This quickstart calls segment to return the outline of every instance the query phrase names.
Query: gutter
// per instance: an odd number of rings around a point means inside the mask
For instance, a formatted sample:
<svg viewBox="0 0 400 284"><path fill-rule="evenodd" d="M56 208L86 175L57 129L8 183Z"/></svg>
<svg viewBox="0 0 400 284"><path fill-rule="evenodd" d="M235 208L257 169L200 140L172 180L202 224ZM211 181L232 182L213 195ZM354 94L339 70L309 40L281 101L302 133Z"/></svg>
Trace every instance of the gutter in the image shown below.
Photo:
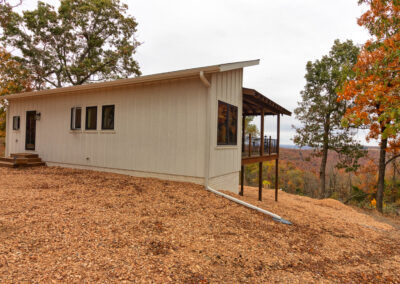
<svg viewBox="0 0 400 284"><path fill-rule="evenodd" d="M289 221L284 219L280 216L278 215L258 207L238 199L213 189L212 188L207 186L206 189L207 190L215 194L223 197L237 203L246 207L254 210L263 214L270 216L274 221L279 222L283 224L289 225L293 224Z"/></svg>
<svg viewBox="0 0 400 284"><path fill-rule="evenodd" d="M205 183L205 187L207 190L209 184L209 180L210 172L209 174L210 162L210 156L211 152L210 148L211 142L210 143L211 135L211 94L211 84L205 76L203 71L200 71L199 74L200 79L203 83L207 89L206 113L206 119L205 124L206 122L205 128L206 126L205 145L205 161L204 174L205 178L204 183Z"/></svg>

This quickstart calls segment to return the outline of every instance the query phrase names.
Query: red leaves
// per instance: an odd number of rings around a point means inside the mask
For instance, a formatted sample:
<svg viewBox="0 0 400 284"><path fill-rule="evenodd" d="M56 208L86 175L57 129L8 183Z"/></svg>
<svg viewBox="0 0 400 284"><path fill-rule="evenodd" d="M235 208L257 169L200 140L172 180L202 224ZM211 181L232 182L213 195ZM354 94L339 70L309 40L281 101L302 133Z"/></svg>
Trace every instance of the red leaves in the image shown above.
<svg viewBox="0 0 400 284"><path fill-rule="evenodd" d="M368 138L378 139L381 134L390 139L396 139L397 131L394 130L400 126L400 118L396 110L400 105L400 19L400 5L399 1L393 0L362 0L361 3L369 3L370 9L359 18L358 23L368 29L374 38L366 42L359 55L355 70L357 74L355 79L346 83L344 88L339 95L339 100L346 100L354 104L348 111L346 116L349 122L357 126L363 125L369 127Z"/></svg>

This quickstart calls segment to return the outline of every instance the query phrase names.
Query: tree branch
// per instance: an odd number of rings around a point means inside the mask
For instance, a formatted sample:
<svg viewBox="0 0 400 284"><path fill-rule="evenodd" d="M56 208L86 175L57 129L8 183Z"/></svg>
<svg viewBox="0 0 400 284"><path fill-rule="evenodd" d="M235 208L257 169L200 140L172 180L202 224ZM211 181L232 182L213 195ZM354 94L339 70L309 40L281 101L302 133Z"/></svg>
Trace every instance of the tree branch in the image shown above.
<svg viewBox="0 0 400 284"><path fill-rule="evenodd" d="M400 154L398 154L392 157L388 160L386 161L385 166L386 166L392 161L399 157L400 157Z"/></svg>

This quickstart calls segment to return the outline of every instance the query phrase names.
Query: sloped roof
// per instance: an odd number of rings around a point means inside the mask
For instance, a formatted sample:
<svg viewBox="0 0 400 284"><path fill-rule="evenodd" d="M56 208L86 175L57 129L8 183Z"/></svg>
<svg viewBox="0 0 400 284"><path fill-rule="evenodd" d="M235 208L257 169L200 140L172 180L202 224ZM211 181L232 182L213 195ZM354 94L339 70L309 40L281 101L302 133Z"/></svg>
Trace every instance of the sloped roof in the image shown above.
<svg viewBox="0 0 400 284"><path fill-rule="evenodd" d="M238 69L255 65L258 65L260 60L254 60L237 62L222 64L200 67L169 72L150 75L134 77L135 78L122 79L106 82L94 83L76 86L73 86L61 88L48 89L36 91L8 95L4 97L9 100L35 96L59 94L71 93L79 91L118 87L139 84L155 82L159 81L183 78L199 76L200 71L207 74L222 72Z"/></svg>
<svg viewBox="0 0 400 284"><path fill-rule="evenodd" d="M263 109L265 115L286 114L285 115L291 116L291 112L286 109L278 104L269 99L257 91L253 89L247 88L243 88L243 114L248 116L255 115L261 115L261 110Z"/></svg>

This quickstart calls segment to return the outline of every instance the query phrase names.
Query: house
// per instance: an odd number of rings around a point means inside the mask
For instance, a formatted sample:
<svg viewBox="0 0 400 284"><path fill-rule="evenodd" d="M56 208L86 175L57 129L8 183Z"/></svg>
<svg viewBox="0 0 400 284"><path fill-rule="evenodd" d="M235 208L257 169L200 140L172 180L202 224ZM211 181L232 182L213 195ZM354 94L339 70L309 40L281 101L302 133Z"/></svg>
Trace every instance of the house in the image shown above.
<svg viewBox="0 0 400 284"><path fill-rule="evenodd" d="M9 106L7 111L6 156L9 157L16 153L37 153L48 165L113 172L143 177L152 177L169 180L192 182L238 193L240 173L246 163L261 163L267 160L279 160L279 127L276 139L264 138L263 132L255 147L255 138L245 139L242 126L245 116L250 115L266 116L275 114L278 125L281 114L291 115L289 111L268 99L255 90L242 88L243 68L259 64L259 60L223 64L107 82L7 95Z"/></svg>

